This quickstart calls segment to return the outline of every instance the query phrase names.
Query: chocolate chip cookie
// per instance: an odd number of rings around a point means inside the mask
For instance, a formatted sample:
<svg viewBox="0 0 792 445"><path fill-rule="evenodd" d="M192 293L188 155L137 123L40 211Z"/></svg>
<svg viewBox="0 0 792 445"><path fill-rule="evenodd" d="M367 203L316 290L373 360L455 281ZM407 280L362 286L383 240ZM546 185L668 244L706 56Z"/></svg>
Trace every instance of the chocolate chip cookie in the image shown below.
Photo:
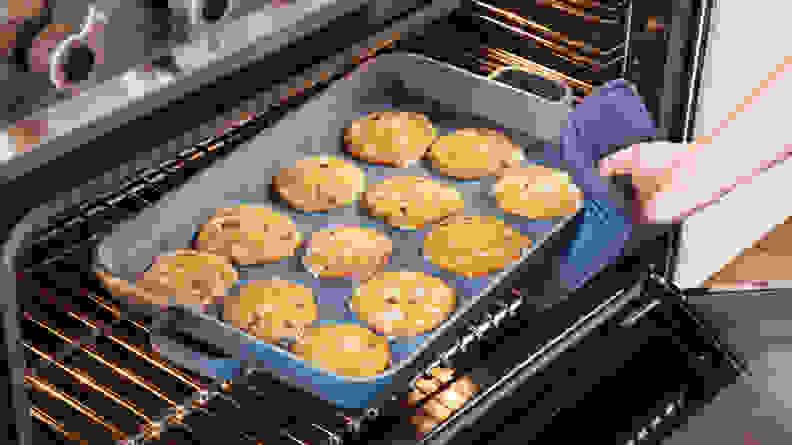
<svg viewBox="0 0 792 445"><path fill-rule="evenodd" d="M363 196L362 205L375 217L384 219L388 224L404 229L418 229L464 210L464 201L461 194L454 187L420 176L395 176L369 187Z"/></svg>
<svg viewBox="0 0 792 445"><path fill-rule="evenodd" d="M352 123L344 132L344 141L346 150L358 158L372 163L389 165L399 167L405 167L413 164L422 158L436 137L436 130L425 115L413 112L407 112L385 111L372 113Z"/></svg>
<svg viewBox="0 0 792 445"><path fill-rule="evenodd" d="M455 291L439 278L419 272L399 271L381 273L359 287L348 301L350 310L377 332L390 336L416 336L434 329L447 319L457 305Z"/></svg>
<svg viewBox="0 0 792 445"><path fill-rule="evenodd" d="M464 128L439 138L431 147L428 154L432 167L444 175L460 179L470 180L499 174L506 168L517 166L525 158L521 147L512 142L509 137L496 130L480 128Z"/></svg>
<svg viewBox="0 0 792 445"><path fill-rule="evenodd" d="M224 320L258 338L271 343L276 343L283 338L292 339L298 339L302 336L304 329L317 320L317 307L311 289L300 284L276 278L276 279L249 282L240 287L239 296L229 297L224 305Z"/></svg>
<svg viewBox="0 0 792 445"><path fill-rule="evenodd" d="M380 270L386 265L393 250L393 243L387 236L373 229L353 226L340 226L342 227L327 228L313 233L307 245L306 254L303 258L303 263L306 269L316 277L325 278L349 278L361 280L367 279Z"/></svg>
<svg viewBox="0 0 792 445"><path fill-rule="evenodd" d="M575 213L582 203L583 195L579 188L573 183L569 175L560 170L534 165L533 166L512 168L504 171L502 176L493 187L492 193L496 199L500 208L509 213L530 218L541 219L567 216Z"/></svg>
<svg viewBox="0 0 792 445"><path fill-rule="evenodd" d="M268 207L243 204L235 207L219 209L201 229L194 243L196 250L203 251L229 257L237 264L244 265L266 263L280 260L294 255L303 238L291 218Z"/></svg>
<svg viewBox="0 0 792 445"><path fill-rule="evenodd" d="M485 275L499 270L521 258L523 250L531 246L532 241L504 222L494 216L474 216L459 215L453 216L434 226L424 241L423 254L427 261L457 274L469 277Z"/></svg>
<svg viewBox="0 0 792 445"><path fill-rule="evenodd" d="M294 166L282 169L274 179L273 184L274 188L283 199L293 208L307 212L319 212L350 205L357 201L365 188L365 176L363 171L351 162L336 157L323 155L304 159L297 161Z"/></svg>
<svg viewBox="0 0 792 445"><path fill-rule="evenodd" d="M341 376L354 377L365 377L374 376L382 372L389 366L390 358L390 349L387 339L372 332L364 327L351 323L330 323L324 325L308 329L302 339L293 344L291 349L294 354L317 367Z"/></svg>
<svg viewBox="0 0 792 445"><path fill-rule="evenodd" d="M157 257L149 269L143 273L142 278L136 282L136 286L140 287L157 297L156 304L169 305L187 305L210 304L215 303L218 297L223 297L238 279L238 275L228 258L209 253L190 250L179 250L174 252Z"/></svg>

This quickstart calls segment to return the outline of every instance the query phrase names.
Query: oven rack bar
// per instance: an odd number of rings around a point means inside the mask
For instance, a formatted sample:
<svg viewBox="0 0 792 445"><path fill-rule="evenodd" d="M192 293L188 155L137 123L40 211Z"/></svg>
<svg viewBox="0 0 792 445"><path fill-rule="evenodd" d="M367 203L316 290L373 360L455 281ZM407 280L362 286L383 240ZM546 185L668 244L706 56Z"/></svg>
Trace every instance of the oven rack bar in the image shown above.
<svg viewBox="0 0 792 445"><path fill-rule="evenodd" d="M63 424L50 416L48 414L37 407L33 406L30 413L32 417L48 427L55 432L61 435L67 440L80 443L82 440L78 433L68 431Z"/></svg>
<svg viewBox="0 0 792 445"><path fill-rule="evenodd" d="M32 389L46 394L49 398L63 402L92 422L102 426L106 430L117 440L124 440L125 445L143 444L158 438L167 430L177 428L190 431L189 420L194 413L205 412L211 415L212 401L218 398L229 400L234 407L241 408L238 403L221 392L222 384L215 384L194 392L182 403L174 402L152 385L133 372L123 368L102 357L82 342L64 335L61 331L31 317L25 317L34 323L46 329L62 340L78 345L77 347L103 365L167 402L169 406L165 412L149 416L131 402L125 399L111 388L96 381L91 377L69 366L35 347L23 342L24 347L86 387L101 394L129 411L142 420L139 433L133 436L121 430L113 421L98 414L96 410L75 399L52 383L39 376L26 376L26 381ZM66 428L43 410L38 408L30 414L62 434L68 439L80 439L77 435L67 432ZM240 431L242 443L256 445L263 442ZM245 417L240 409L239 418ZM34 368L41 369L42 365Z"/></svg>
<svg viewBox="0 0 792 445"><path fill-rule="evenodd" d="M542 24L521 15L492 5L478 0L470 0L471 4L471 13L485 14L487 16L494 15L506 25L516 25L517 29L515 32L529 34L535 38L542 38L563 46L591 57L608 58L619 51L623 52L623 43L610 49L602 49L582 40L576 40L569 36L561 32L555 31L548 25ZM524 28L535 34L529 33L522 29Z"/></svg>
<svg viewBox="0 0 792 445"><path fill-rule="evenodd" d="M81 387L98 393L118 406L125 408L130 415L140 420L141 436L147 439L156 436L161 429L162 421L154 420L163 417L171 424L176 424L179 416L184 413L184 402L178 403L153 384L147 381L132 370L126 369L102 356L99 350L95 349L95 337L99 335L109 339L143 361L165 372L172 378L181 377L182 384L189 385L193 391L191 396L205 392L204 388L189 377L139 348L114 335L111 326L106 326L97 334L74 338L56 327L51 326L52 322L44 322L34 318L32 314L26 312L23 317L28 322L44 330L65 344L67 354L49 354L23 340L21 345L36 356L40 363L28 364L35 369L44 369L47 365L56 368L74 380ZM158 409L156 413L145 413L143 409L127 398L135 395L126 388L124 392L127 397L119 395L108 382L100 382L86 373L66 364L66 360L76 351L80 351L92 359L96 366L103 366L109 369L117 376L133 383L138 387L166 402L170 407L164 415ZM122 432L111 420L98 417L95 410L75 400L58 388L55 383L38 384L27 379L34 389L45 392L51 399L60 400L93 422L101 424L114 438L129 440L128 433ZM99 324L84 315L79 315L69 308L57 307L56 312L65 315L89 328L94 332L98 331ZM39 407L30 414L58 431L62 431L67 439L80 438L73 434L66 434L66 426L55 427L49 421L55 419ZM117 316L119 311L111 311L112 306L104 302L103 308Z"/></svg>
<svg viewBox="0 0 792 445"><path fill-rule="evenodd" d="M40 377L32 376L25 376L25 384L30 386L35 391L46 394L49 398L60 400L96 424L100 425L110 433L115 440L125 440L128 436L117 426L109 422L93 410L67 394L59 390L44 379Z"/></svg>
<svg viewBox="0 0 792 445"><path fill-rule="evenodd" d="M571 87L581 91L585 95L590 95L594 89L594 85L589 83L531 61L525 58L515 55L507 50L496 48L484 47L482 52L484 57L484 62L493 62L502 66L517 66L525 70L550 79L565 83Z"/></svg>
<svg viewBox="0 0 792 445"><path fill-rule="evenodd" d="M555 43L522 30L516 27L509 25L487 16L480 15L476 15L475 18L492 24L504 30L515 34L523 38L527 38L548 49L557 57L566 61L569 63L587 70L598 71L612 62L604 64L598 59L594 59L590 57L579 55L575 52Z"/></svg>
<svg viewBox="0 0 792 445"><path fill-rule="evenodd" d="M570 16L582 18L585 22L589 23L609 25L619 25L623 24L623 17L619 16L612 16L609 14L591 14L588 10L579 8L579 7L570 5L567 3L573 3L568 0L564 1L554 0L535 0L535 6L540 7L551 8L564 14ZM601 12L607 13L611 11L602 10Z"/></svg>

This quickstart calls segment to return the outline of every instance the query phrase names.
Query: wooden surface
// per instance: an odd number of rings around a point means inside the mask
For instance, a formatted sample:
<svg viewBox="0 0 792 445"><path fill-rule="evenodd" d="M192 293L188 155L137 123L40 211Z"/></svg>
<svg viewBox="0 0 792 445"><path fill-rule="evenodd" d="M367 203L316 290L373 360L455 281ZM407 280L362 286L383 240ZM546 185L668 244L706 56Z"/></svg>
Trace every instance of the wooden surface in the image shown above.
<svg viewBox="0 0 792 445"><path fill-rule="evenodd" d="M792 216L780 224L751 246L744 250L740 255L705 282L704 287L728 287L732 284L749 281L765 281L792 280Z"/></svg>

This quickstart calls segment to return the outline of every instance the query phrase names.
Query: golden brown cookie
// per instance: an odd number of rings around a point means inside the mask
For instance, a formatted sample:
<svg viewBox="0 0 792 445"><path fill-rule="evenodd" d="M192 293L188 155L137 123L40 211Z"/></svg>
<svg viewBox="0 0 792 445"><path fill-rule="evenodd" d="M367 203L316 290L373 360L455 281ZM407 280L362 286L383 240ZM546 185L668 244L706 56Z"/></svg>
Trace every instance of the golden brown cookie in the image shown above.
<svg viewBox="0 0 792 445"><path fill-rule="evenodd" d="M384 219L388 224L405 229L420 229L426 225L443 219L464 209L464 201L461 194L453 187L434 181L429 178L417 176L395 176L369 187L363 196L362 205L370 211L373 216Z"/></svg>
<svg viewBox="0 0 792 445"><path fill-rule="evenodd" d="M393 243L387 236L373 229L369 228L350 226L327 228L316 232L311 236L303 263L307 270L317 277L328 278L337 278L344 277L349 278L366 279L380 270L387 262L393 250Z"/></svg>
<svg viewBox="0 0 792 445"><path fill-rule="evenodd" d="M447 176L462 179L477 179L488 176L500 174L503 169L519 165L525 158L521 147L513 143L509 137L495 130L489 129L465 128L441 137L432 145L428 153L432 167Z"/></svg>
<svg viewBox="0 0 792 445"><path fill-rule="evenodd" d="M450 416L478 393L480 388L469 376L463 376L458 379L447 388L436 394L442 385L451 381L455 371L447 368L435 368L431 370L432 377L428 378L424 377L418 379L415 384L416 389L409 393L407 401L409 407L414 407L419 403L423 403L416 414L409 419L416 427L420 433L427 433Z"/></svg>
<svg viewBox="0 0 792 445"><path fill-rule="evenodd" d="M239 295L227 301L224 306L224 317L225 321L240 329L245 331L258 338L271 343L276 343L283 338L299 339L307 327L317 320L317 308L311 289L299 284L280 279L249 282L240 287Z"/></svg>
<svg viewBox="0 0 792 445"><path fill-rule="evenodd" d="M201 229L195 241L195 249L229 257L236 263L242 265L258 264L276 261L293 255L303 239L292 219L268 207L247 205L243 204L232 208L223 208L218 210Z"/></svg>
<svg viewBox="0 0 792 445"><path fill-rule="evenodd" d="M376 331L388 336L417 336L435 328L447 319L456 307L456 298L455 291L439 278L419 272L400 271L381 273L359 287L349 299L349 309Z"/></svg>
<svg viewBox="0 0 792 445"><path fill-rule="evenodd" d="M409 166L422 158L436 137L436 131L427 117L422 114L413 112L399 112L388 111L372 113L354 122L345 130L344 139L346 150L355 156L368 162L403 167Z"/></svg>
<svg viewBox="0 0 792 445"><path fill-rule="evenodd" d="M274 179L273 186L280 196L294 208L307 212L317 212L347 206L358 200L365 187L365 173L351 162L332 156L321 155L297 161L294 166L282 169Z"/></svg>
<svg viewBox="0 0 792 445"><path fill-rule="evenodd" d="M228 258L209 253L187 250L180 250L157 257L152 265L135 284L156 296L160 300L155 303L166 305L171 304L186 305L209 304L215 303L217 297L225 296L229 290L238 279L238 275Z"/></svg>
<svg viewBox="0 0 792 445"><path fill-rule="evenodd" d="M532 241L496 217L490 216L471 216L459 215L450 217L432 228L431 232L425 237L423 253L427 261L458 274L468 277L485 275L499 270L521 258L523 249L530 247Z"/></svg>
<svg viewBox="0 0 792 445"><path fill-rule="evenodd" d="M576 212L583 198L582 192L572 181L569 175L560 170L535 165L528 167L518 167L505 170L502 177L495 184L492 191L500 208L509 213L537 219L568 216Z"/></svg>
<svg viewBox="0 0 792 445"><path fill-rule="evenodd" d="M389 365L391 355L387 339L378 335L363 327L356 324L346 323L332 323L309 329L301 340L292 345L292 352L299 357L310 362L317 367L334 373L341 376L356 377L365 377L374 376L384 371Z"/></svg>

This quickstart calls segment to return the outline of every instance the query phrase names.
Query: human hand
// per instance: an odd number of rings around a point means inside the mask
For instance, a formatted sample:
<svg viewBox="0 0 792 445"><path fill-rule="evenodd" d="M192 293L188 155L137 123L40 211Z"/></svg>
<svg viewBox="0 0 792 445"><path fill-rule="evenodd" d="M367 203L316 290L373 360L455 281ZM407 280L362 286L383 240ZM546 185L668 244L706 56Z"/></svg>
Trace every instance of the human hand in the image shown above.
<svg viewBox="0 0 792 445"><path fill-rule="evenodd" d="M637 223L667 223L676 222L695 206L695 202L691 204L690 196L686 196L684 188L689 183L695 168L694 150L691 144L660 141L634 145L613 154L601 160L599 164L599 169L602 176L630 175L636 192L633 213Z"/></svg>

